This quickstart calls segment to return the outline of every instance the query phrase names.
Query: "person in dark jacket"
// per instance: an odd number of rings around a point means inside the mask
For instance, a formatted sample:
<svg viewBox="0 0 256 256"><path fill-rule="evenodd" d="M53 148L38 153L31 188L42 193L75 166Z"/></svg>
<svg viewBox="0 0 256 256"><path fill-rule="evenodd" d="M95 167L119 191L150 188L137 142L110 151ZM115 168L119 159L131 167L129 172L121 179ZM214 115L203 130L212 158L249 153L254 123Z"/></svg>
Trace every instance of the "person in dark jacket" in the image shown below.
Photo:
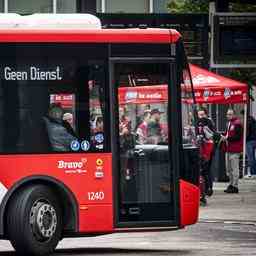
<svg viewBox="0 0 256 256"><path fill-rule="evenodd" d="M246 153L248 161L248 165L250 168L247 173L247 177L256 176L256 161L255 157L256 139L256 121L253 116L248 116L247 119L247 125L246 144ZM241 114L244 115L244 111L241 111Z"/></svg>
<svg viewBox="0 0 256 256"><path fill-rule="evenodd" d="M159 109L155 108L156 109L152 109L150 113L151 114L150 119L148 122L147 131L147 137L148 135L147 142L149 144L157 144L161 143L165 140L164 135L162 124L160 122L161 118L161 114L165 113L163 111L162 113Z"/></svg>
<svg viewBox="0 0 256 256"><path fill-rule="evenodd" d="M60 104L56 104L54 103L49 106L48 116L43 118L45 122L52 151L57 152L61 152L70 151L71 149L71 143L77 141L77 139L74 131L68 122L64 121L63 120L63 115L64 113L62 108Z"/></svg>
<svg viewBox="0 0 256 256"><path fill-rule="evenodd" d="M198 111L198 118L196 126L197 141L199 145L200 151L200 167L202 179L202 182L204 182L204 191L201 191L201 197L200 199L202 204L206 204L206 200L205 195L211 196L213 193L213 186L212 175L210 170L213 153L214 148L214 144L212 138L215 131L215 128L213 122L207 115L207 110L204 108L200 108Z"/></svg>
<svg viewBox="0 0 256 256"><path fill-rule="evenodd" d="M222 138L223 144L225 145L225 149L226 155L225 154L227 176L229 177L229 183L228 187L224 191L224 192L229 193L239 193L238 185L239 177L239 163L240 153L242 152L243 148L243 128L240 120L235 115L234 110L230 109L227 112L227 119L228 121L226 131L223 137Z"/></svg>

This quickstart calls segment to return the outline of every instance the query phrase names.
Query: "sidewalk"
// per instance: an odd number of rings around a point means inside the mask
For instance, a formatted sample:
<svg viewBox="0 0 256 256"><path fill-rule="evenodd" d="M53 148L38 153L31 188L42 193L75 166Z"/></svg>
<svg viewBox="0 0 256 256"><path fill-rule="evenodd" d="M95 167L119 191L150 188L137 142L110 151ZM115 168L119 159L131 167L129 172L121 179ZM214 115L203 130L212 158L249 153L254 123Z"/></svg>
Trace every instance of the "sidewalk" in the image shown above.
<svg viewBox="0 0 256 256"><path fill-rule="evenodd" d="M246 222L256 222L256 179L248 179L244 178L239 180L239 194L230 194L224 193L224 189L227 187L228 183L222 183L218 182L214 184L214 193L211 198L207 198L209 204L205 207L200 207L200 211L199 216L200 221L223 221Z"/></svg>

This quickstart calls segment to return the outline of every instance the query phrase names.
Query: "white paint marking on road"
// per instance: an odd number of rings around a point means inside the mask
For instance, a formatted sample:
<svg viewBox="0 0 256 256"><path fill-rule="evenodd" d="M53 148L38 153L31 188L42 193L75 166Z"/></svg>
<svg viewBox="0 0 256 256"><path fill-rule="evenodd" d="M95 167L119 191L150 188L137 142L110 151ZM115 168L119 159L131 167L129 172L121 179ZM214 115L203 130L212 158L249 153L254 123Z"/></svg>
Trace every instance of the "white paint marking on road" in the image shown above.
<svg viewBox="0 0 256 256"><path fill-rule="evenodd" d="M256 226L256 222L250 221L244 221L228 220L210 220L202 219L198 222L201 223L216 223L231 224L245 225L249 225Z"/></svg>

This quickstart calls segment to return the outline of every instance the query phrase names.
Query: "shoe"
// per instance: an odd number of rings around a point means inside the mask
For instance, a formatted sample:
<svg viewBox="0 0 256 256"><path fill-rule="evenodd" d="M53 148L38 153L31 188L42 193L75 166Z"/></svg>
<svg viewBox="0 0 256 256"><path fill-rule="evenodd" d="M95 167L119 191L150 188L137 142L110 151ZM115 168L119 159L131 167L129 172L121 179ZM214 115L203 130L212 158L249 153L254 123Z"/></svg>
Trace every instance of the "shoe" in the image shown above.
<svg viewBox="0 0 256 256"><path fill-rule="evenodd" d="M243 177L245 178L251 178L252 176L253 175L248 174Z"/></svg>
<svg viewBox="0 0 256 256"><path fill-rule="evenodd" d="M213 194L213 190L214 189L210 188L206 191L206 195L209 197L211 197Z"/></svg>
<svg viewBox="0 0 256 256"><path fill-rule="evenodd" d="M231 193L239 193L239 189L238 188L233 186L233 192Z"/></svg>
<svg viewBox="0 0 256 256"><path fill-rule="evenodd" d="M223 191L226 193L231 193L232 190L233 192L233 187L234 186L230 185Z"/></svg>
<svg viewBox="0 0 256 256"><path fill-rule="evenodd" d="M200 206L207 206L207 202L206 198L202 197L204 198L200 198Z"/></svg>
<svg viewBox="0 0 256 256"><path fill-rule="evenodd" d="M225 190L223 191L226 193L231 193L229 194L235 193L239 193L239 189L238 188L231 185Z"/></svg>

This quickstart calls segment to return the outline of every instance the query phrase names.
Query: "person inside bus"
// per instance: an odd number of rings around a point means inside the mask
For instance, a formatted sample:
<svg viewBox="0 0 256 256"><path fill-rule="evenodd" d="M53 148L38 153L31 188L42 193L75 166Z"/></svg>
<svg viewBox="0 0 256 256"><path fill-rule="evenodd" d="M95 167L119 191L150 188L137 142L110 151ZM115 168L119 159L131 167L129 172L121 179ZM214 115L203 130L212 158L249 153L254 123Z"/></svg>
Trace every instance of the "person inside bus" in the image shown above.
<svg viewBox="0 0 256 256"><path fill-rule="evenodd" d="M144 111L143 116L142 122L139 124L136 130L136 140L137 144L138 144L142 145L147 143L148 133L148 124L150 120L151 115L150 110L148 111Z"/></svg>
<svg viewBox="0 0 256 256"><path fill-rule="evenodd" d="M94 119L96 119L95 123L95 127L92 131L92 137L91 135L92 144L95 149L99 149L99 150L103 149L104 141L104 125L103 118L102 116L98 116Z"/></svg>
<svg viewBox="0 0 256 256"><path fill-rule="evenodd" d="M127 116L123 115L121 118L121 122L119 124L119 130L120 146L121 152L126 152L132 149L134 149L135 145L135 137L133 133L132 132L131 122Z"/></svg>
<svg viewBox="0 0 256 256"><path fill-rule="evenodd" d="M73 129L74 126L73 121L73 114L68 112L66 113L64 113L63 117L63 121L65 121L70 124L70 125Z"/></svg>
<svg viewBox="0 0 256 256"><path fill-rule="evenodd" d="M71 142L77 140L77 137L73 129L70 124L66 121L63 120L63 116L64 112L60 104L59 104L54 103L50 105L48 112L48 116L43 118L45 122L49 140L52 151L57 152L61 152L70 151L71 149Z"/></svg>
<svg viewBox="0 0 256 256"><path fill-rule="evenodd" d="M155 108L156 109L152 109L150 113L151 115L150 119L148 123L148 134L147 143L150 144L157 144L162 143L166 140L164 137L164 133L163 128L160 122L162 112L159 109Z"/></svg>

